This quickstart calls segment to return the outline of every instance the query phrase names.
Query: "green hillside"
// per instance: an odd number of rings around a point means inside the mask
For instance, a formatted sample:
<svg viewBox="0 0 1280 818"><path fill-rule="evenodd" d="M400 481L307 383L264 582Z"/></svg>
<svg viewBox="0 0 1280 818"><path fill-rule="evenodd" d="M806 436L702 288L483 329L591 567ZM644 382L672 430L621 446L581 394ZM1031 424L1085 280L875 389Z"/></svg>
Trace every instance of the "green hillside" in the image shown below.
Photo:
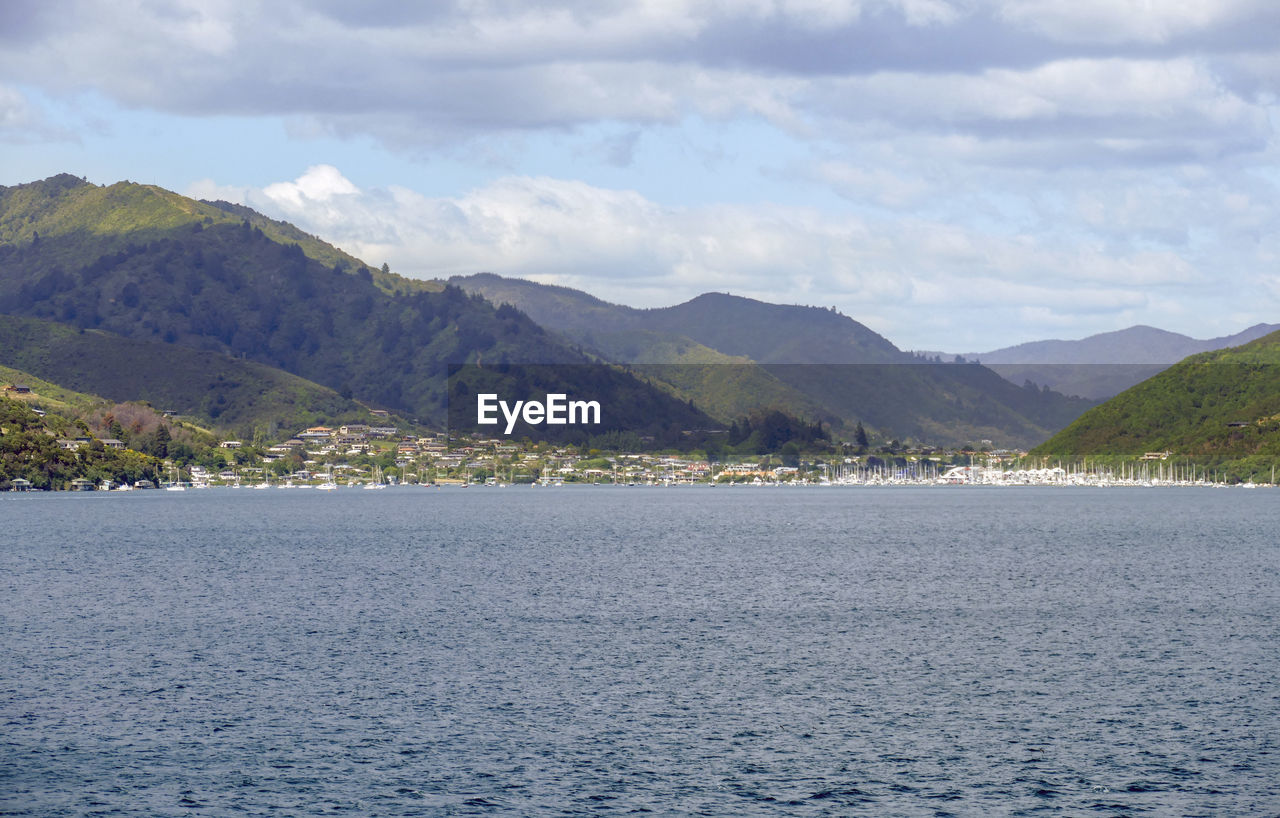
<svg viewBox="0 0 1280 818"><path fill-rule="evenodd" d="M708 293L673 307L641 309L612 304L575 289L486 274L450 278L450 282L497 302L512 304L546 327L601 349L614 349L642 333L685 345L696 344L723 355L764 363L907 363L913 358L860 323L831 310L812 307L773 304L721 293ZM641 344L621 356L628 360L654 351ZM648 358L637 363L666 363L671 361Z"/></svg>
<svg viewBox="0 0 1280 818"><path fill-rule="evenodd" d="M102 397L69 389L61 385L36 376L29 372L0 364L0 387L23 385L31 390L29 394L11 396L16 399L40 409L57 411L66 415L90 410L93 406L107 402ZM6 321L11 319L0 315L0 327Z"/></svg>
<svg viewBox="0 0 1280 818"><path fill-rule="evenodd" d="M1089 411L1037 449L1035 453L1076 455L1131 454L1158 451L1193 457L1243 457L1255 455L1280 456L1280 331L1241 346L1192 356Z"/></svg>
<svg viewBox="0 0 1280 818"><path fill-rule="evenodd" d="M58 262L79 266L89 257L168 236L184 228L248 224L275 243L297 245L309 259L355 274L365 265L360 260L285 222L274 220L238 204L197 201L155 186L124 182L101 187L65 173L39 182L0 188L0 246L61 239L53 245L44 245L44 254L56 254ZM415 280L370 268L370 277L385 292L440 291L440 283Z"/></svg>
<svg viewBox="0 0 1280 818"><path fill-rule="evenodd" d="M272 219L245 206L224 201L202 202L232 217L235 223L247 222L250 226L260 229L271 240L285 244L297 244L308 257L326 265L335 266L350 272L357 272L363 267L370 270L372 280L383 291L394 294L404 294L416 292L440 292L445 287L441 281L412 279L365 265L362 261L287 222Z"/></svg>
<svg viewBox="0 0 1280 818"><path fill-rule="evenodd" d="M431 423L444 423L449 365L533 363L587 364L592 359L570 348L512 307L499 308L452 285L417 284L371 269L311 236L236 206L197 202L157 188L127 183L99 187L66 175L0 190L0 312L58 322L77 328L251 361L277 368L355 399ZM195 408L222 424L230 410L238 423L243 415L228 408L234 397L224 385L241 377L230 372L181 382L210 392ZM139 397L124 368L106 361L93 391ZM668 395L654 396L675 423L689 415L687 406ZM184 389L180 394L158 394L156 400L192 403L193 391Z"/></svg>
<svg viewBox="0 0 1280 818"><path fill-rule="evenodd" d="M368 410L331 389L264 365L176 345L132 339L99 330L84 330L43 320L0 315L0 361L42 380L31 385L44 396L54 395L81 409L92 399L87 393L114 401L145 400L161 411L172 411L250 440L257 434L270 438L277 433L332 421L368 419Z"/></svg>
<svg viewBox="0 0 1280 818"><path fill-rule="evenodd" d="M780 408L799 417L826 422L847 437L860 421L886 439L894 437L938 444L957 444L988 439L1000 446L1028 446L1043 440L1094 403L1041 389L1018 387L983 366L932 363L897 349L892 343L850 318L828 309L772 304L713 292L673 307L643 310L611 304L576 290L487 274L451 278L451 282L496 302L513 304L545 327L612 360L626 362L722 419L766 408Z"/></svg>
<svg viewBox="0 0 1280 818"><path fill-rule="evenodd" d="M16 481L25 481L28 486L38 489L66 489L73 479L87 479L96 485L104 480L131 483L139 479L155 477L159 464L157 459L135 451L107 448L100 441L72 452L61 447L57 436L68 432L63 418L40 417L28 403L10 398L0 392L0 491L14 487Z"/></svg>

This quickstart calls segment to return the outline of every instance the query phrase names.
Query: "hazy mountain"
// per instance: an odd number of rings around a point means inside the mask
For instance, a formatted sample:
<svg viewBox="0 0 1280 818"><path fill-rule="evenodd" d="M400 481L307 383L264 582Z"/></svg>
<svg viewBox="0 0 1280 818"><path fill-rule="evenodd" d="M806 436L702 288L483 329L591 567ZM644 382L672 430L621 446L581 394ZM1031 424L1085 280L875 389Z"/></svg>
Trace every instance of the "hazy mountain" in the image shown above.
<svg viewBox="0 0 1280 818"><path fill-rule="evenodd" d="M1253 455L1280 456L1280 332L1275 332L1241 346L1193 355L1090 410L1035 451L1047 454L1139 454L1152 451L1166 451L1185 456L1238 457Z"/></svg>
<svg viewBox="0 0 1280 818"><path fill-rule="evenodd" d="M1158 364L1168 366L1194 354L1240 345L1280 330L1280 325L1258 324L1234 335L1202 340L1144 325L1138 325L1126 329L1094 335L1075 341L1053 340L1035 341L982 353L974 353L964 357L980 359L983 363L1018 364Z"/></svg>
<svg viewBox="0 0 1280 818"><path fill-rule="evenodd" d="M964 358L980 361L1016 384L1029 380L1064 393L1100 399L1112 396L1150 377L1168 366L1194 354L1240 345L1280 329L1280 324L1258 324L1234 335L1204 340L1143 325L1112 332L1098 334L1074 341L1052 340L1030 342L982 353L969 353Z"/></svg>
<svg viewBox="0 0 1280 818"><path fill-rule="evenodd" d="M648 333L650 342L691 342L729 356L739 356L761 363L901 363L913 360L887 340L853 319L824 308L773 304L722 293L708 293L670 308L639 309L609 303L578 290L488 274L452 277L449 282L499 303L515 305L538 323L583 343L606 349L618 348L617 334L636 338L629 354L618 357L645 363L666 362L646 359L647 345L634 333Z"/></svg>
<svg viewBox="0 0 1280 818"><path fill-rule="evenodd" d="M886 436L950 444L990 439L998 445L1031 445L1063 426L1091 404L1039 389L1020 389L984 367L931 364L896 348L891 342L851 318L824 308L779 305L718 293L706 294L670 308L640 309L611 304L577 290L487 274L451 278L449 282L496 302L514 305L548 329L616 361L648 365L637 369L676 386L701 406L725 405L759 407L776 405L806 417L826 420L847 431L860 421Z"/></svg>

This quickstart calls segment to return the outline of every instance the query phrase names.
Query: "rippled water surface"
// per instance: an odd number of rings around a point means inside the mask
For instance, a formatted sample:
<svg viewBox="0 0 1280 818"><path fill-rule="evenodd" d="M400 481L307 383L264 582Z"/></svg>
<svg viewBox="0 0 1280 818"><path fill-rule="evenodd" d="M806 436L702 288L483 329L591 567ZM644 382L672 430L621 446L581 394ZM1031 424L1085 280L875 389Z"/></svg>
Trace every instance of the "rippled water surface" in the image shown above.
<svg viewBox="0 0 1280 818"><path fill-rule="evenodd" d="M888 489L511 488L135 493L116 495L0 495L0 815L374 815L628 813L735 815L1263 815L1280 813L1280 491L921 488Z"/></svg>

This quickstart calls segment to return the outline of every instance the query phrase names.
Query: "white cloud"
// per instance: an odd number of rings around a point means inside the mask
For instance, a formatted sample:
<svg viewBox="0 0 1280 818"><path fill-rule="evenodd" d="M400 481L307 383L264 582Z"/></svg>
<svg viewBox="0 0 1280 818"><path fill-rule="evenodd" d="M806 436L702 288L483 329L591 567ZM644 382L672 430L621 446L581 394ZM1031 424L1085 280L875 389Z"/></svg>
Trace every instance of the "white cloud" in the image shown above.
<svg viewBox="0 0 1280 818"><path fill-rule="evenodd" d="M29 129L34 119L33 112L24 95L12 88L0 84L0 132L16 132Z"/></svg>
<svg viewBox="0 0 1280 818"><path fill-rule="evenodd" d="M1059 321L1074 313L1088 330L1139 317L1150 323L1244 314L1275 320L1274 258L1280 253L1275 121L1280 97L1275 42L1280 6L1265 0L750 0L673 0L350 4L339 0L126 0L108 5L82 0L15 0L0 34L0 140L34 142L53 132L31 99L51 100L60 120L75 121L78 98L107 99L98 109L198 118L213 131L229 117L280 128L282 145L306 144L308 171L292 181L229 189L207 179L190 191L244 202L313 231L369 260L422 276L489 270L571 284L619 300L652 305L718 288L772 300L838 304L906 344L905 332L1001 333L1011 342L1036 336L1030 320ZM427 196L406 187L361 188L331 165L358 176L359 145L384 179L463 164L470 189ZM162 116L120 131L122 141L164 131ZM197 166L186 178L253 179ZM963 303L990 321L960 320L946 307ZM696 182L680 177L709 155Z"/></svg>
<svg viewBox="0 0 1280 818"><path fill-rule="evenodd" d="M310 168L294 182L283 182L270 185L263 189L263 194L283 207L298 209L313 203L327 203L338 196L358 194L360 190L342 175L335 167L328 165L319 165Z"/></svg>
<svg viewBox="0 0 1280 818"><path fill-rule="evenodd" d="M571 128L601 121L670 125L685 116L759 116L798 133L825 134L833 120L878 121L907 132L923 127L960 128L988 140L1014 134L1020 142L1049 133L1123 153L1127 144L1155 137L1240 143L1241 130L1258 142L1266 120L1258 101L1225 90L1221 77L1229 73L1243 88L1266 81L1265 61L1275 48L1259 45L1256 30L1280 21L1267 3L1232 0L1151 3L1144 0L1032 0L1000 3L938 0L760 0L744 3L669 0L616 4L565 2L526 4L462 3L429 8L351 10L339 4L140 0L107 6L84 0L63 0L21 46L0 50L0 74L64 92L92 88L128 105L183 113L292 116L312 119L322 133L371 134L401 148L436 145L502 130Z"/></svg>
<svg viewBox="0 0 1280 818"><path fill-rule="evenodd" d="M870 200L882 206L899 209L919 204L935 187L920 177L893 171L884 167L873 167L832 160L820 163L812 172L812 176L833 188L842 195L857 200Z"/></svg>
<svg viewBox="0 0 1280 818"><path fill-rule="evenodd" d="M998 235L975 227L918 218L876 219L832 216L813 209L770 206L664 207L631 191L602 189L579 182L548 178L507 177L459 196L429 197L404 188L362 190L333 167L311 168L298 179L243 193L242 201L312 231L371 263L387 260L397 272L422 278L487 271L580 288L605 299L637 306L666 306L708 291L724 291L781 303L834 304L906 347L937 347L926 339L944 336L967 341L952 349L982 348L1042 337L1046 326L1077 326L1102 331L1133 322L1187 321L1175 305L1190 298L1239 302L1258 321L1278 304L1220 288L1241 279L1205 266L1198 255L1143 247L1120 250L1100 242L1063 242L1050 235ZM1135 203L1105 201L1101 208L1137 207ZM1271 237L1264 245L1274 253L1278 243Z"/></svg>
<svg viewBox="0 0 1280 818"><path fill-rule="evenodd" d="M1205 61L1188 58L1171 60L1074 59L1049 63L1026 70L993 69L974 75L884 72L874 76L832 79L806 101L806 108L825 111L848 122L879 121L898 130L969 134L988 156L1017 156L1016 149L1067 145L1079 157L1098 154L1137 156L1144 147L1179 148L1183 155L1214 158L1225 152L1258 152L1274 139L1267 111L1225 88ZM1046 149L1045 161L1054 156Z"/></svg>
<svg viewBox="0 0 1280 818"><path fill-rule="evenodd" d="M1015 24L1067 42L1082 43L1165 43L1175 38L1216 26L1238 22L1268 12L1272 6L1267 0L1179 0L1175 2L1152 2L1148 0L1007 0L1000 4L1000 16Z"/></svg>

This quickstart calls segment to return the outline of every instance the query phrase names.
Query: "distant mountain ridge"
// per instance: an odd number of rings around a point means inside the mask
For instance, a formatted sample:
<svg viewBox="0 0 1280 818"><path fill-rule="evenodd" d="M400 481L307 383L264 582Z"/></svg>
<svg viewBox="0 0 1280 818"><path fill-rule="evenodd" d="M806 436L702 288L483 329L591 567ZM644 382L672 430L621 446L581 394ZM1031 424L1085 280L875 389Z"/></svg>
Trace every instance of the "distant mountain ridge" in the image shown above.
<svg viewBox="0 0 1280 818"><path fill-rule="evenodd" d="M889 341L853 319L825 308L772 304L722 293L708 293L669 308L639 309L612 304L577 290L488 274L452 277L448 282L497 303L515 306L548 330L607 358L625 363L689 395L697 405L745 408L779 405L802 416L825 421L849 431L861 421L884 435L950 445L987 439L1004 446L1028 445L1043 439L1092 404L1042 390L1018 388L984 367L932 363L897 348Z"/></svg>
<svg viewBox="0 0 1280 818"><path fill-rule="evenodd" d="M609 303L582 291L487 273L450 277L449 282L496 302L516 306L538 323L579 341L600 343L612 349L611 335L622 333L654 333L669 339L686 339L725 355L745 357L760 363L908 363L913 359L886 339L851 318L826 309L793 305L778 305L723 293L706 293L672 307L642 309ZM654 363L662 361L634 360L638 363Z"/></svg>
<svg viewBox="0 0 1280 818"><path fill-rule="evenodd" d="M985 364L1155 364L1170 365L1194 354L1242 345L1280 329L1280 324L1260 323L1232 335L1203 340L1145 325L1138 325L1121 330L1097 334L1078 340L1046 340L1029 342L982 353L971 353L963 357L980 360Z"/></svg>
<svg viewBox="0 0 1280 818"><path fill-rule="evenodd" d="M1066 394L1101 400L1114 396L1191 355L1242 345L1280 329L1280 324L1260 323L1232 335L1203 340L1145 325L1138 325L1121 330L1097 334L1076 340L1049 340L1033 341L981 353L967 353L959 356L966 360L979 361L1017 385L1029 381ZM947 359L955 358L953 353L931 353Z"/></svg>
<svg viewBox="0 0 1280 818"><path fill-rule="evenodd" d="M153 344L182 346L230 359L243 358L285 372L338 394L427 421L442 419L447 398L444 380L451 363L501 367L519 364L618 365L655 385L610 376L580 382L636 398L635 389L661 391L638 402L650 416L668 412L674 428L704 428L760 408L777 408L848 431L861 422L881 435L945 446L990 439L996 446L1021 447L1046 439L1094 403L1058 394L1109 395L1120 380L1146 378L1182 354L1178 343L1233 343L1269 328L1264 324L1233 336L1202 342L1143 326L1076 342L1039 342L977 355L984 365L941 364L900 349L864 325L831 309L769 303L723 293L707 293L675 306L642 310L613 304L572 289L485 274L428 282L413 281L370 266L311 235L239 205L193 200L153 186L121 183L100 187L66 174L0 190L0 312ZM1101 364L1104 349L1131 362ZM1046 373L1019 355L1050 360ZM108 382L95 392L118 395Z"/></svg>

